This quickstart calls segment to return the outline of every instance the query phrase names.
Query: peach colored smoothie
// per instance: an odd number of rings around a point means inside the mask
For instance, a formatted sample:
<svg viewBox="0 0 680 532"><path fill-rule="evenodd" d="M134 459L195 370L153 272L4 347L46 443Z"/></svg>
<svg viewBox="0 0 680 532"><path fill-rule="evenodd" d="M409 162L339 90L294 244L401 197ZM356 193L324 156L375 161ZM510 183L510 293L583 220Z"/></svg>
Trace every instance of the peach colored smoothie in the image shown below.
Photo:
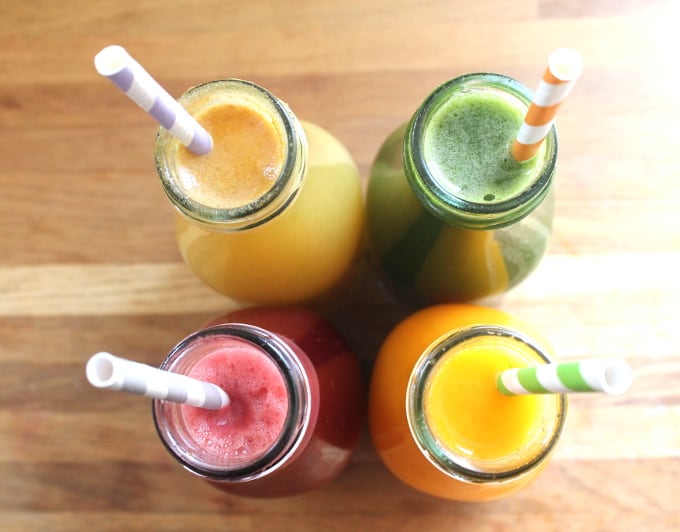
<svg viewBox="0 0 680 532"><path fill-rule="evenodd" d="M171 149L157 148L157 162L168 167L165 173L158 167L165 189L174 187L177 191L169 197L183 214L177 218L176 228L179 247L185 261L199 278L216 290L240 301L264 304L287 304L324 302L345 291L349 281L356 273L363 233L363 198L358 170L347 150L334 136L316 125L298 122L285 105L270 94L262 103L262 89L234 79L223 82L212 82L198 88L199 95L180 100L213 137L214 149L206 156L194 155L181 145ZM216 87L222 83L228 84L227 88Z"/></svg>
<svg viewBox="0 0 680 532"><path fill-rule="evenodd" d="M216 208L236 208L256 200L271 188L282 169L286 155L282 134L274 123L254 108L232 103L226 103L205 108L194 117L212 134L213 148L207 155L195 155L183 146L177 150L177 170L181 185L196 202Z"/></svg>

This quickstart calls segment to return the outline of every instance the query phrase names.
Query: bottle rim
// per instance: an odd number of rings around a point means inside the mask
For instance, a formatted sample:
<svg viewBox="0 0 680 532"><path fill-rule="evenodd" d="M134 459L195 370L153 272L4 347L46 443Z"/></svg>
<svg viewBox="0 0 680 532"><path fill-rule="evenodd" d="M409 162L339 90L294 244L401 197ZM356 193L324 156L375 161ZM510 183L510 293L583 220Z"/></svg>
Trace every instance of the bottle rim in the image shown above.
<svg viewBox="0 0 680 532"><path fill-rule="evenodd" d="M548 409L554 410L554 416L548 421L552 421L538 443L539 451L523 460L475 460L468 456L443 447L431 430L427 421L422 403L423 393L428 380L439 361L453 349L461 346L468 341L485 336L519 342L547 364L551 361L544 348L525 334L509 327L492 325L474 325L448 332L433 342L421 355L411 374L406 394L406 412L409 429L414 440L420 451L432 465L448 476L467 483L498 483L516 479L532 471L547 459L555 447L561 435L566 418L567 398L565 394L552 394L543 396ZM548 406L548 400L554 404ZM526 453L529 449L520 449Z"/></svg>
<svg viewBox="0 0 680 532"><path fill-rule="evenodd" d="M423 143L424 135L430 119L444 102L455 92L472 88L485 88L501 92L528 109L531 102L531 91L515 79L499 74L481 72L463 75L446 81L429 94L414 114L408 125L404 141L403 157L406 177L415 194L431 213L446 223L466 228L481 229L494 229L515 223L532 212L542 201L550 188L556 165L558 146L556 127L552 126L544 142L544 147L535 157L543 157L541 169L533 183L516 195L502 201L487 203L476 202L459 196L443 186L430 169L424 156Z"/></svg>
<svg viewBox="0 0 680 532"><path fill-rule="evenodd" d="M152 400L152 416L155 428L163 444L171 455L186 469L199 476L213 481L238 482L253 480L269 474L283 467L297 451L304 440L309 427L312 413L311 404L311 387L307 373L293 349L282 339L266 330L252 325L240 323L230 323L208 327L191 334L178 343L170 352L161 365L160 369L171 371L181 364L183 358L191 354L197 344L223 337L251 344L269 356L279 369L286 385L288 400L288 412L279 436L272 446L250 462L240 463L232 467L225 465L211 465L187 448L190 437L179 434L181 427L176 424L181 405L158 400Z"/></svg>
<svg viewBox="0 0 680 532"><path fill-rule="evenodd" d="M166 129L160 127L156 136L154 154L155 164L164 192L174 207L184 216L194 221L212 227L219 226L224 230L239 230L262 224L280 213L294 200L301 185L306 169L307 142L302 127L297 118L287 105L268 90L250 81L232 78L206 82L190 88L177 100L191 112L194 104L212 92L224 92L237 101L254 101L262 108L266 109L272 118L278 123L285 136L286 157L282 170L273 185L262 195L246 204L231 208L216 208L196 201L180 186L173 160L173 154L180 144ZM207 99L207 105L219 100L216 96Z"/></svg>

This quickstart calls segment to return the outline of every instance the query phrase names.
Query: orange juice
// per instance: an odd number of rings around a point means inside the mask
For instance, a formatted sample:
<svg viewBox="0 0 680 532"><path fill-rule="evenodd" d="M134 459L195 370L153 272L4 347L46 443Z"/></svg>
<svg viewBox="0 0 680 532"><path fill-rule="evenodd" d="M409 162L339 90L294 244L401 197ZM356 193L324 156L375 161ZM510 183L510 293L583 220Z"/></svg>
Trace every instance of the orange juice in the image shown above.
<svg viewBox="0 0 680 532"><path fill-rule="evenodd" d="M496 376L506 369L528 366L526 356L505 345L505 341L492 338L477 338L461 352L447 355L440 363L432 376L424 400L426 417L435 438L453 448L459 453L486 460L499 460L522 447L535 435L542 412L541 397L533 395L520 396L509 398L500 393L496 385Z"/></svg>
<svg viewBox="0 0 680 532"><path fill-rule="evenodd" d="M216 290L239 301L264 304L325 303L344 291L357 272L363 236L363 198L358 170L347 150L334 136L316 125L300 122L285 104L263 88L240 80L225 80L208 83L190 90L179 100L213 137L213 150L207 155L195 156L163 132L159 136L156 147L157 168L166 193L180 213L176 223L178 245L185 262L202 281Z"/></svg>
<svg viewBox="0 0 680 532"><path fill-rule="evenodd" d="M443 498L468 501L481 501L505 496L529 483L540 471L558 438L565 415L566 401L563 395L505 397L496 390L496 375L504 369L544 363L548 360L542 348L532 338L541 338L529 325L499 310L471 305L442 305L421 310L400 323L386 338L374 366L369 396L369 423L372 440L382 460L395 476L415 489Z"/></svg>

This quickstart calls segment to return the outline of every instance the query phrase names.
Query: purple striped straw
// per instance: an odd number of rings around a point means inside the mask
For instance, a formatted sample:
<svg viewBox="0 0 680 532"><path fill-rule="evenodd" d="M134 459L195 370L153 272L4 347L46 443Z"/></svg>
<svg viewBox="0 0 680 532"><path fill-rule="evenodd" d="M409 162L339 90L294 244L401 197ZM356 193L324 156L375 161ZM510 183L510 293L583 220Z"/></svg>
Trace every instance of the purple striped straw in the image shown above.
<svg viewBox="0 0 680 532"><path fill-rule="evenodd" d="M122 90L125 94L150 115L193 153L199 155L207 154L212 148L212 139L207 131L166 91L152 78L138 62L133 59L123 47L116 45L111 45L100 51L95 57L95 68L102 76L106 77Z"/></svg>

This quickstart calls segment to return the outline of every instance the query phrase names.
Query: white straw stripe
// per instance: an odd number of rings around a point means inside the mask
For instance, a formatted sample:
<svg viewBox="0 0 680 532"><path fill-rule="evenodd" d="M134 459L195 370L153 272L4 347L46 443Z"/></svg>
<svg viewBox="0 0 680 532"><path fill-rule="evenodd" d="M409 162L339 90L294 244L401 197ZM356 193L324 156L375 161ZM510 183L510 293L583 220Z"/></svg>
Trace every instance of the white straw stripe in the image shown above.
<svg viewBox="0 0 680 532"><path fill-rule="evenodd" d="M543 107L547 107L555 105L563 101L567 97L574 85L574 81L557 84L552 84L545 81L541 80L532 100L535 104Z"/></svg>
<svg viewBox="0 0 680 532"><path fill-rule="evenodd" d="M134 77L130 88L126 91L126 95L130 98L145 111L148 112L152 107L155 101L160 88L156 82L142 70L135 61L133 71Z"/></svg>
<svg viewBox="0 0 680 532"><path fill-rule="evenodd" d="M500 377L505 387L509 390L515 394L523 394L527 392L518 381L517 370L515 369L503 372Z"/></svg>
<svg viewBox="0 0 680 532"><path fill-rule="evenodd" d="M582 375L584 379L590 387L599 389L607 387L606 372L606 368L610 363L608 359L595 359L589 360L587 359L581 362Z"/></svg>
<svg viewBox="0 0 680 532"><path fill-rule="evenodd" d="M145 384L146 387L144 395L162 399L168 399L170 384L167 379L159 378L159 376L152 373L146 373Z"/></svg>
<svg viewBox="0 0 680 532"><path fill-rule="evenodd" d="M179 119L179 117L169 129L168 131L183 144L188 147L192 141L194 137L194 130L190 125L187 120Z"/></svg>
<svg viewBox="0 0 680 532"><path fill-rule="evenodd" d="M201 381L179 374L161 370L150 366L118 357L106 352L99 352L91 357L86 366L86 375L89 382L95 387L108 389L125 391L157 399L171 401L209 409L219 409L229 404L229 398L225 391L213 384Z"/></svg>
<svg viewBox="0 0 680 532"><path fill-rule="evenodd" d="M536 378L542 387L555 393L566 393L570 391L560 380L557 373L557 364L547 364L542 366L538 366L536 369Z"/></svg>
<svg viewBox="0 0 680 532"><path fill-rule="evenodd" d="M187 403L201 404L205 404L206 400L206 393L200 388L195 389L190 389L185 392L182 392L182 390L171 390L168 396L179 397L183 393L187 393Z"/></svg>
<svg viewBox="0 0 680 532"><path fill-rule="evenodd" d="M522 144L530 145L540 141L545 138L553 124L552 119L549 123L539 126L532 126L523 122L517 136L517 141Z"/></svg>

